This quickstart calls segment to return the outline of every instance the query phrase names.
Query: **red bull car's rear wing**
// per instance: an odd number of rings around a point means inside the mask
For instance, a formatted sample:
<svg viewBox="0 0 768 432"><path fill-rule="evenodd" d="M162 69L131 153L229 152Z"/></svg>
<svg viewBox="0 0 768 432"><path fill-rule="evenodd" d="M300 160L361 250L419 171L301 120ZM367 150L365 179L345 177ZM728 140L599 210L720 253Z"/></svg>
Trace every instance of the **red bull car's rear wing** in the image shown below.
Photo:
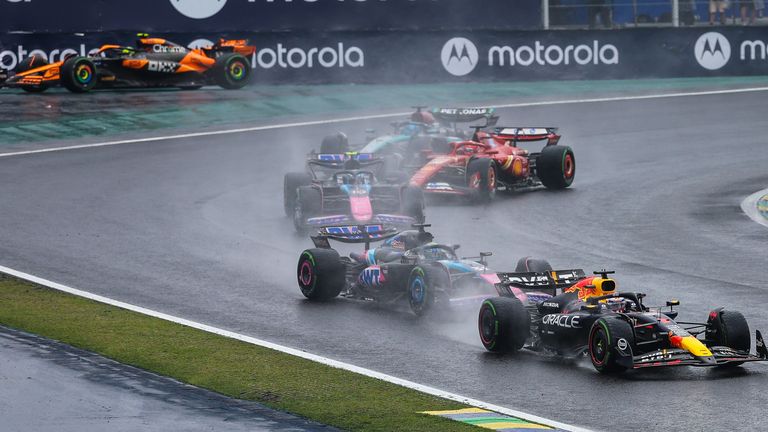
<svg viewBox="0 0 768 432"><path fill-rule="evenodd" d="M501 293L512 295L511 287L517 288L523 291L536 291L552 295L557 295L564 289L569 287L586 277L585 272L581 269L570 269L568 270L556 270L545 272L496 273L500 281L496 284Z"/></svg>

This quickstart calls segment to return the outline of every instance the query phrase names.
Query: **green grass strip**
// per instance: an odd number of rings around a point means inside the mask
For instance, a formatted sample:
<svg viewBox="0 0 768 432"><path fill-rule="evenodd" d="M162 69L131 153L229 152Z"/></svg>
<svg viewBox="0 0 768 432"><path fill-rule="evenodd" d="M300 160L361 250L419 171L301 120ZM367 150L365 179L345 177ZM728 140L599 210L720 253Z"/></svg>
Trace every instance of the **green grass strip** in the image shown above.
<svg viewBox="0 0 768 432"><path fill-rule="evenodd" d="M17 280L0 274L0 324L33 333L111 358L118 361L167 376L232 397L259 402L267 406L350 431L472 431L476 427L444 418L417 413L428 410L450 410L468 408L462 404L435 397L382 381L246 343Z"/></svg>

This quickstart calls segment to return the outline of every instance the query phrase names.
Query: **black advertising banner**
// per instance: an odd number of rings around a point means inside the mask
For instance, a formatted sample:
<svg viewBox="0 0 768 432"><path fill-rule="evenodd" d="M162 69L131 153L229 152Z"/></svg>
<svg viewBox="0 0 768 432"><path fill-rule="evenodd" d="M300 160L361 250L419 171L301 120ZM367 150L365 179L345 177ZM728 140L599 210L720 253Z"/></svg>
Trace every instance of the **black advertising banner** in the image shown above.
<svg viewBox="0 0 768 432"><path fill-rule="evenodd" d="M7 32L33 32L37 33L114 31L177 32L246 31L252 32L297 31L356 31L486 29L508 30L541 28L541 0L283 0L133 0L126 2L115 0L0 0L0 28Z"/></svg>
<svg viewBox="0 0 768 432"><path fill-rule="evenodd" d="M180 44L196 46L208 44L220 37L249 38L258 50L251 59L255 83L418 83L547 80L655 78L678 77L757 75L768 75L768 34L761 28L724 27L699 29L633 29L614 31L537 31L333 32L314 33L310 32L255 33L249 32L211 33L158 33ZM128 32L108 32L77 36L73 34L0 34L0 68L14 69L19 60L34 52L56 62L69 54L85 54L105 43L133 45L134 35Z"/></svg>

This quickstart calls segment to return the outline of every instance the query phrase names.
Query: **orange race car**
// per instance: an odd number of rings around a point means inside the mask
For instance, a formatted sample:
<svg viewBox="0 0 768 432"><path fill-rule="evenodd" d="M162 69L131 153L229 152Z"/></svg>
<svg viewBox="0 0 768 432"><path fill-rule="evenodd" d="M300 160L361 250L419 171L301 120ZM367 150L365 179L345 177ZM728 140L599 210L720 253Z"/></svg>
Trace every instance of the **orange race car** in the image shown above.
<svg viewBox="0 0 768 432"><path fill-rule="evenodd" d="M249 46L245 40L221 40L214 45L197 49L190 49L161 38L153 38L140 33L136 48L117 45L104 45L97 51L86 57L73 55L66 58L62 61L50 64L38 55L33 55L22 61L13 73L1 82L0 86L17 87L29 92L41 92L52 86L61 85L74 93L84 93L96 88L122 88L177 87L187 89L196 89L206 85L218 85L226 89L238 89L247 84L251 71L251 66L247 58L255 52L255 47Z"/></svg>

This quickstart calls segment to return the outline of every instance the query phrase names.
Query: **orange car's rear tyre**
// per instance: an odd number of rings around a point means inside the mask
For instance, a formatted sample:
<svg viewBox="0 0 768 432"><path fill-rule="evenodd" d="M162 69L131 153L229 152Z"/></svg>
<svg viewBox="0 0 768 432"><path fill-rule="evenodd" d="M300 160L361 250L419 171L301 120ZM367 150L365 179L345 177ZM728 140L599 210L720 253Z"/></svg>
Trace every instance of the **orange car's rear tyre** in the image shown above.
<svg viewBox="0 0 768 432"><path fill-rule="evenodd" d="M230 53L217 58L213 70L214 78L217 84L223 88L228 89L239 89L243 87L248 83L251 73L251 68L250 64L246 58L239 54Z"/></svg>
<svg viewBox="0 0 768 432"><path fill-rule="evenodd" d="M95 65L91 61L84 57L71 57L64 62L61 68L60 80L63 86L73 93L84 93L93 89L97 82L97 73Z"/></svg>

